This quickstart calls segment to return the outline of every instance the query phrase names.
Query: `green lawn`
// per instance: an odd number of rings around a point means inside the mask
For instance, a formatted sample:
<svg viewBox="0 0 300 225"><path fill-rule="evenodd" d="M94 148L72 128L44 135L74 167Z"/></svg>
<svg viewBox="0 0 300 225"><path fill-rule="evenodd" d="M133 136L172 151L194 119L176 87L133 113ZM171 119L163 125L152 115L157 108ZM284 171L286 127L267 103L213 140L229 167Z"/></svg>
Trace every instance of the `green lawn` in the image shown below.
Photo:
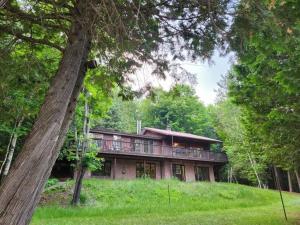
<svg viewBox="0 0 300 225"><path fill-rule="evenodd" d="M84 181L84 188L82 196L83 205L79 207L71 207L67 204L70 203L72 182L69 182L62 186L45 192L41 202L41 206L35 212L32 223L34 225L62 225L81 224L86 225L111 224L120 225L124 224L129 225L136 225L147 224L155 225L159 224L164 225L172 224L185 225L209 225L218 224L222 225L233 224L239 224L244 225L251 224L256 225L281 224L300 224L300 195L284 193L284 198L288 214L288 223L284 221L278 192L266 190L262 190L255 188L241 185L221 183L212 183L200 182L186 183L173 180L156 181L152 180L118 181L90 179ZM168 183L170 187L170 205L168 194Z"/></svg>

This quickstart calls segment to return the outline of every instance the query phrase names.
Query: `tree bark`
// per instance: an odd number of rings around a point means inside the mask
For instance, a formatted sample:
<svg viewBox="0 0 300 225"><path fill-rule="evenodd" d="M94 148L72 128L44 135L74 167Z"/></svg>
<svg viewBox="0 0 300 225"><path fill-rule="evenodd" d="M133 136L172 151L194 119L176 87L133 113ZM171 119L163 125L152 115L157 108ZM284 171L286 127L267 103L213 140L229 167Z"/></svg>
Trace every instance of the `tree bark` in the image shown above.
<svg viewBox="0 0 300 225"><path fill-rule="evenodd" d="M295 171L295 173L298 186L299 191L300 193L300 177L297 169L295 169L294 173Z"/></svg>
<svg viewBox="0 0 300 225"><path fill-rule="evenodd" d="M71 203L73 205L78 205L80 202L80 197L82 185L82 181L86 170L85 165L83 165L83 160L88 147L88 143L89 125L89 109L87 92L85 91L84 90L85 102L84 120L83 129L83 134L84 138L83 138L81 155L79 164L78 165L76 180L74 189L73 196Z"/></svg>
<svg viewBox="0 0 300 225"><path fill-rule="evenodd" d="M84 0L78 0L74 15L74 20L69 37L68 43L63 55L59 68L54 78L38 116L30 133L23 146L22 150L16 159L9 174L4 180L0 188L0 224L11 225L17 225L29 224L35 207L38 202L45 183L58 156L59 151L62 145L76 104L76 100L81 86L85 71L84 67L90 48L90 36L86 25L81 21L86 21L86 14L87 6Z"/></svg>
<svg viewBox="0 0 300 225"><path fill-rule="evenodd" d="M290 171L287 171L288 180L289 192L293 192L292 182L291 177Z"/></svg>
<svg viewBox="0 0 300 225"><path fill-rule="evenodd" d="M71 204L74 205L78 205L80 202L80 197L82 185L83 178L86 171L86 169L82 166L81 165L79 170L77 170L77 172L76 181L74 189L73 196Z"/></svg>
<svg viewBox="0 0 300 225"><path fill-rule="evenodd" d="M18 136L17 130L19 129L22 124L23 120L23 117L18 121L15 132L14 131L13 136L9 150L9 152L6 163L5 164L4 170L3 171L3 175L4 177L7 176L7 175L9 171L12 160L14 153L15 149Z"/></svg>
<svg viewBox="0 0 300 225"><path fill-rule="evenodd" d="M13 130L10 136L9 142L7 146L5 157L1 165L0 170L0 177L2 177L2 172L6 163L8 156L10 147L14 134L17 124L17 121L14 126Z"/></svg>

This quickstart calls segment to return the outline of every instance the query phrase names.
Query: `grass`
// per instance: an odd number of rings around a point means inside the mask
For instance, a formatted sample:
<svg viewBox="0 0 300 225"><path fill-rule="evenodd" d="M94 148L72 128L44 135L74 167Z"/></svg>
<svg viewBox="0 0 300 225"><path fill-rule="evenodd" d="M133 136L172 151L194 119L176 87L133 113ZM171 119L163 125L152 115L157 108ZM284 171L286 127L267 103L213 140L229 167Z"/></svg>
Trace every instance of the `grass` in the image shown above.
<svg viewBox="0 0 300 225"><path fill-rule="evenodd" d="M103 224L107 225L116 224L114 225L157 224L165 225L172 224L209 225L218 224L222 225L233 224L273 225L280 224L300 224L300 195L284 193L284 198L289 218L288 222L284 222L280 200L278 192L269 190L261 190L256 188L241 185L221 183L194 182L188 183L181 182L174 180L164 180L160 181L148 180L118 181L89 179L91 180L85 180L83 194L81 198L85 203L78 207L69 207L73 182L68 182L63 185L45 192L40 205L36 211L33 218L32 225L72 225L70 224L98 225ZM168 184L170 187L170 203L169 205Z"/></svg>

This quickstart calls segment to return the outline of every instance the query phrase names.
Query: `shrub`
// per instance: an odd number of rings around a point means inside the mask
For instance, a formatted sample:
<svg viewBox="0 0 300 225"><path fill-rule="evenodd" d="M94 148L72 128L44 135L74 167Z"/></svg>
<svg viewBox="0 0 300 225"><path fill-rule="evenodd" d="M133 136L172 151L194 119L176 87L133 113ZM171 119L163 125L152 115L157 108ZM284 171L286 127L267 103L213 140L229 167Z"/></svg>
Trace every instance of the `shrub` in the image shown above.
<svg viewBox="0 0 300 225"><path fill-rule="evenodd" d="M48 188L55 185L59 182L59 180L55 178L52 178L48 179L48 180L46 184L45 188Z"/></svg>

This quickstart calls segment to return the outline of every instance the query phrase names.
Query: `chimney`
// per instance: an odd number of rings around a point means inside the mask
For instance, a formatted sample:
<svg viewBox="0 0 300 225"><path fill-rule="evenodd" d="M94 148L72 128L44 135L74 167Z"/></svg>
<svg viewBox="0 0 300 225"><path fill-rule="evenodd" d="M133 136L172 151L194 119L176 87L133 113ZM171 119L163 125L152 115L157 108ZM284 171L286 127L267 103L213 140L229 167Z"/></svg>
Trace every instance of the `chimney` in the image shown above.
<svg viewBox="0 0 300 225"><path fill-rule="evenodd" d="M141 126L141 120L137 120L136 123L136 128L137 134L141 134L141 132L142 126L141 128L142 124Z"/></svg>
<svg viewBox="0 0 300 225"><path fill-rule="evenodd" d="M169 123L166 128L166 130L171 131L171 125Z"/></svg>

